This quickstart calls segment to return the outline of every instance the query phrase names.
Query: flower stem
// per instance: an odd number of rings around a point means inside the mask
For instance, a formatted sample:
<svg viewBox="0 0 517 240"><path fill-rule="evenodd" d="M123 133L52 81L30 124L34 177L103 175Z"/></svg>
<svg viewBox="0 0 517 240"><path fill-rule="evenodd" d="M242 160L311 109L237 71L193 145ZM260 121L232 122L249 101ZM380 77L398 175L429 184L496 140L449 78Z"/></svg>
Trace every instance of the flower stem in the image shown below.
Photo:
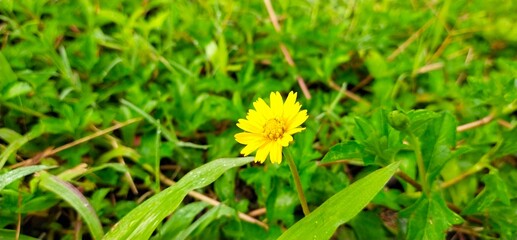
<svg viewBox="0 0 517 240"><path fill-rule="evenodd" d="M417 137L411 132L408 133L408 134L410 138L411 144L415 153L417 159L417 165L419 172L420 179L420 183L422 187L423 192L427 195L429 195L429 187L427 181L427 175L423 158L421 150L420 143Z"/></svg>
<svg viewBox="0 0 517 240"><path fill-rule="evenodd" d="M301 203L303 212L306 217L309 213L310 213L305 196L303 192L303 190L299 174L294 161L293 156L289 149L288 148L284 148L284 154L286 158L293 176L297 192L298 192L298 196Z"/></svg>

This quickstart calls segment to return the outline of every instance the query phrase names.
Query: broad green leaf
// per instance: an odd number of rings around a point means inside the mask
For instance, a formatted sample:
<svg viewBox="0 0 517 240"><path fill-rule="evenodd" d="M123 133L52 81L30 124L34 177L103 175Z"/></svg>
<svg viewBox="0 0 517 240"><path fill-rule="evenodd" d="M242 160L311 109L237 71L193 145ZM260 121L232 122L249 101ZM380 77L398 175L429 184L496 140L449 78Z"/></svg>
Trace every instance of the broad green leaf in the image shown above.
<svg viewBox="0 0 517 240"><path fill-rule="evenodd" d="M490 221L493 227L494 228L490 230L495 234L500 236L499 240L500 239L515 239L515 236L517 236L517 211L514 210L517 209L517 202L513 201L510 206L504 204L500 202L494 202L493 206L489 207L485 212L490 217Z"/></svg>
<svg viewBox="0 0 517 240"><path fill-rule="evenodd" d="M64 200L74 208L81 216L86 223L89 229L91 234L94 239L101 239L104 233L103 232L102 226L94 210L91 206L87 199L81 194L79 190L69 183L62 180L57 177L43 171L40 175L41 180L40 185L44 188L54 193Z"/></svg>
<svg viewBox="0 0 517 240"><path fill-rule="evenodd" d="M354 217L370 202L392 176L398 168L399 163L396 162L376 171L361 179L355 182L346 188L337 193L325 202L319 207L307 216L302 219L281 235L279 239L329 239L338 227Z"/></svg>
<svg viewBox="0 0 517 240"><path fill-rule="evenodd" d="M452 153L451 149L456 145L456 119L449 113L444 112L437 118L433 118L423 135L421 137L420 135L422 154L425 164L428 170L427 175L428 182L432 182L440 172L446 162L452 157Z"/></svg>
<svg viewBox="0 0 517 240"><path fill-rule="evenodd" d="M244 158L228 158L215 160L191 171L187 174L174 185L147 200L129 213L115 225L104 237L104 239L148 239L159 224L176 209L183 199L190 191L207 186L213 182L226 171L231 168L241 166L251 162L253 159L251 156Z"/></svg>
<svg viewBox="0 0 517 240"><path fill-rule="evenodd" d="M415 203L408 208L400 212L400 216L408 218L407 234L406 239L427 239L431 240L436 239L445 239L447 229L454 224L460 224L463 220L462 218L447 207L445 202L438 192L429 198L424 195Z"/></svg>
<svg viewBox="0 0 517 240"><path fill-rule="evenodd" d="M436 113L428 110L414 110L407 112L407 116L409 117L410 121L410 127L409 125L408 131L418 136L422 134L425 130L427 125L426 124L433 119L439 117L439 114Z"/></svg>
<svg viewBox="0 0 517 240"><path fill-rule="evenodd" d="M492 173L487 175L483 176L483 181L485 185L484 189L465 207L461 213L464 214L471 215L469 214L481 213L487 209L491 205L498 200L504 204L510 205L510 201L506 184L497 173Z"/></svg>
<svg viewBox="0 0 517 240"><path fill-rule="evenodd" d="M37 165L33 166L29 166L17 168L9 171L1 175L0 176L0 190L1 190L6 186L11 183L17 180L35 172L47 169L52 168L51 166L40 165Z"/></svg>
<svg viewBox="0 0 517 240"><path fill-rule="evenodd" d="M362 159L362 148L357 142L353 141L349 141L349 142L337 144L330 148L329 152L325 155L321 161L323 163L331 162L339 160L344 160L344 159L356 162L362 164L361 157Z"/></svg>

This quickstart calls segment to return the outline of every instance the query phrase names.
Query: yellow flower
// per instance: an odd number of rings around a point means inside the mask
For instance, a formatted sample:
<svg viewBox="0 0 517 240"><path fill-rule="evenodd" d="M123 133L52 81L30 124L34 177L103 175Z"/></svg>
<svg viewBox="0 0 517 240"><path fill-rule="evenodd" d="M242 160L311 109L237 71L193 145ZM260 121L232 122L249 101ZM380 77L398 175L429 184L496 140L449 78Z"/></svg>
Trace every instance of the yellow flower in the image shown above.
<svg viewBox="0 0 517 240"><path fill-rule="evenodd" d="M281 163L282 159L282 147L287 147L293 139L292 135L306 129L299 126L308 119L307 110L300 111L301 106L299 102L296 102L297 94L291 91L284 103L279 91L270 93L270 106L268 106L264 100L260 98L252 104L256 110L250 109L247 114L246 119L239 119L237 126L246 132L235 134L236 141L247 146L242 149L241 154L248 155L257 150L255 161L263 163L266 159L268 154L272 163Z"/></svg>

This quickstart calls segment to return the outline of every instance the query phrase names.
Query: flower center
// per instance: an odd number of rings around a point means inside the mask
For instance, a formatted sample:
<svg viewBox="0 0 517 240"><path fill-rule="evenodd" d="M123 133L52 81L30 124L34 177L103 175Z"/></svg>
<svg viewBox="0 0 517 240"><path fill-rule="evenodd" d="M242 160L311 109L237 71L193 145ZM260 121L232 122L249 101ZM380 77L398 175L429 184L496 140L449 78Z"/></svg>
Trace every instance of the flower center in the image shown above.
<svg viewBox="0 0 517 240"><path fill-rule="evenodd" d="M281 138L284 132L284 126L283 122L276 118L274 118L267 121L264 126L264 133L269 139L274 140Z"/></svg>

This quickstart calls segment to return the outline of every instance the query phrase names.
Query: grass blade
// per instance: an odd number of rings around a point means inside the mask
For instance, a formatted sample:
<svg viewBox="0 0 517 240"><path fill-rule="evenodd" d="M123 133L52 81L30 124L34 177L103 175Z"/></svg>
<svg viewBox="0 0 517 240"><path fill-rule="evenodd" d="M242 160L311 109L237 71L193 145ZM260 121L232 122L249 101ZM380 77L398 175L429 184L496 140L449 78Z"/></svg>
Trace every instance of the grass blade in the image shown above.
<svg viewBox="0 0 517 240"><path fill-rule="evenodd" d="M25 144L35 138L40 136L43 133L42 128L38 126L34 128L24 136L18 138L9 144L9 145L0 155L0 169L2 168L7 161L9 157Z"/></svg>
<svg viewBox="0 0 517 240"><path fill-rule="evenodd" d="M37 165L35 166L31 166L21 167L10 171L4 174L0 175L0 189L1 191L4 187L17 180L28 175L38 171L48 169L53 167L49 166L41 165Z"/></svg>
<svg viewBox="0 0 517 240"><path fill-rule="evenodd" d="M253 159L251 156L244 158L228 158L215 160L191 171L187 174L174 185L149 199L130 212L122 219L105 235L104 239L149 239L151 235L158 225L179 206L185 196L192 190L206 186L213 182L229 169L250 163Z"/></svg>
<svg viewBox="0 0 517 240"><path fill-rule="evenodd" d="M104 233L103 232L102 226L94 210L88 201L74 186L69 183L64 181L57 177L45 172L40 173L41 179L40 185L44 188L54 193L60 197L72 206L81 216L87 225L90 230L91 236L95 239L101 239Z"/></svg>
<svg viewBox="0 0 517 240"><path fill-rule="evenodd" d="M310 214L299 221L280 236L279 240L284 239L329 239L338 227L351 219L355 216L370 202L397 170L399 163L397 162L376 171L361 179L334 195L314 211Z"/></svg>
<svg viewBox="0 0 517 240"><path fill-rule="evenodd" d="M0 239L10 239L27 240L37 240L37 238L35 238L21 234L20 234L17 239L17 234L15 230L0 229Z"/></svg>

